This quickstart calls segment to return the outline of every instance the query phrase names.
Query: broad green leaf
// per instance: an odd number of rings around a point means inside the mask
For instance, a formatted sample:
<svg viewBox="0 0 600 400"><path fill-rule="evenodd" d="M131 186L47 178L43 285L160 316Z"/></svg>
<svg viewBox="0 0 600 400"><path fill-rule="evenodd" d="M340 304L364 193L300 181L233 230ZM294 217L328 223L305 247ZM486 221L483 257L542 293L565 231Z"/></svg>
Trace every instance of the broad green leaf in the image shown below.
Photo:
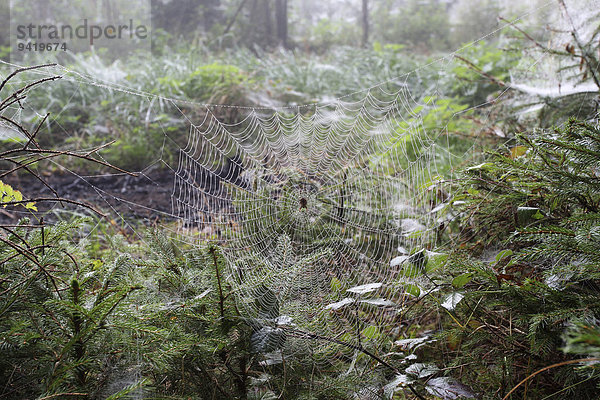
<svg viewBox="0 0 600 400"><path fill-rule="evenodd" d="M354 303L354 299L350 298L344 298L344 299L338 302L334 303L332 303L326 306L325 309L337 310L342 308L349 304Z"/></svg>
<svg viewBox="0 0 600 400"><path fill-rule="evenodd" d="M445 400L452 400L460 398L476 398L476 396L470 388L451 378L447 377L440 377L438 378L430 379L425 387L428 392L438 398Z"/></svg>
<svg viewBox="0 0 600 400"><path fill-rule="evenodd" d="M367 328L363 329L361 333L364 337L369 339L373 339L377 338L380 334L378 328L375 326L368 326Z"/></svg>
<svg viewBox="0 0 600 400"><path fill-rule="evenodd" d="M373 305L376 306L382 306L387 307L394 306L397 304L389 300L387 300L383 298L374 298L376 299L372 299L360 300L360 303Z"/></svg>
<svg viewBox="0 0 600 400"><path fill-rule="evenodd" d="M415 297L419 297L421 292L420 288L417 285L413 284L406 284L404 290L405 288L405 292Z"/></svg>
<svg viewBox="0 0 600 400"><path fill-rule="evenodd" d="M6 184L4 184L3 189L4 193L9 197L13 197L13 194L14 190L10 185Z"/></svg>
<svg viewBox="0 0 600 400"><path fill-rule="evenodd" d="M417 267L409 263L404 263L402 269L400 273L401 276L407 278L413 278L421 275L422 271Z"/></svg>
<svg viewBox="0 0 600 400"><path fill-rule="evenodd" d="M432 339L428 336L423 336L425 337L403 339L395 341L394 344L401 347L405 351L411 352L416 350L421 347L429 343L436 342L436 339Z"/></svg>
<svg viewBox="0 0 600 400"><path fill-rule="evenodd" d="M510 149L510 157L511 159L515 159L522 156L526 154L528 149L524 146L515 146Z"/></svg>
<svg viewBox="0 0 600 400"><path fill-rule="evenodd" d="M429 251L426 251L427 258L427 263L425 269L426 272L430 272L441 268L445 265L448 259L448 254Z"/></svg>
<svg viewBox="0 0 600 400"><path fill-rule="evenodd" d="M406 368L405 373L416 376L418 378L425 378L429 376L433 375L439 371L439 369L436 365L432 364L422 363L415 363Z"/></svg>
<svg viewBox="0 0 600 400"><path fill-rule="evenodd" d="M427 263L428 256L428 252L424 249L421 250L411 255L410 256L408 260L411 264L418 268L419 271L423 271Z"/></svg>
<svg viewBox="0 0 600 400"><path fill-rule="evenodd" d="M513 255L513 254L512 250L508 249L507 249L499 252L496 256L495 260L495 264L497 264L502 260Z"/></svg>
<svg viewBox="0 0 600 400"><path fill-rule="evenodd" d="M414 380L406 375L402 374L398 374L389 384L385 385L383 389L385 398L392 399L395 393L398 389L403 387L414 382Z"/></svg>
<svg viewBox="0 0 600 400"><path fill-rule="evenodd" d="M466 273L458 276L453 279L452 284L455 288L461 288L471 281L473 279L474 273Z"/></svg>
<svg viewBox="0 0 600 400"><path fill-rule="evenodd" d="M390 262L390 266L393 267L395 267L403 264L409 261L409 256L403 255L393 258Z"/></svg>
<svg viewBox="0 0 600 400"><path fill-rule="evenodd" d="M383 284L381 283L370 283L372 284L367 284L354 287L351 288L346 291L348 292L355 293L360 295L361 294L365 294L376 290L383 286Z"/></svg>

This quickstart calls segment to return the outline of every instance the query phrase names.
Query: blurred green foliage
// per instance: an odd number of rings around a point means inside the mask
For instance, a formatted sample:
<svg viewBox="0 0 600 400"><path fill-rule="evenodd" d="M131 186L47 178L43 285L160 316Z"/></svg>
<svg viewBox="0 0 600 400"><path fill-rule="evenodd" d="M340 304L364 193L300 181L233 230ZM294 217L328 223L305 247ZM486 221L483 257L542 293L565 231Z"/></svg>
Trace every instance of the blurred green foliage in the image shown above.
<svg viewBox="0 0 600 400"><path fill-rule="evenodd" d="M383 0L373 12L373 20L379 22L374 26L375 34L378 40L388 43L398 43L408 45L413 49L428 52L446 50L450 47L450 31L451 27L450 18L445 5L441 2L433 1L407 0L401 7L393 7L393 1Z"/></svg>
<svg viewBox="0 0 600 400"><path fill-rule="evenodd" d="M214 63L201 66L194 70L185 81L181 85L184 93L189 99L207 100L216 99L218 103L227 103L223 96L237 96L233 98L241 97L241 94L234 93L241 88L242 84L252 85L252 81L247 79L246 75L238 67L231 65L225 65L215 62Z"/></svg>

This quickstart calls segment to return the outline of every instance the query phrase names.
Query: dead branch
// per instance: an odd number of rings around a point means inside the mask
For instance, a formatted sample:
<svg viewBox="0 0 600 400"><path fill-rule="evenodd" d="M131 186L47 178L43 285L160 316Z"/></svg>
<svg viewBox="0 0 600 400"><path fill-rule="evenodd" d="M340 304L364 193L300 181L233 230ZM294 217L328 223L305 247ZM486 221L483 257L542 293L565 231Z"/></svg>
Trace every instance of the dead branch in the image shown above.
<svg viewBox="0 0 600 400"><path fill-rule="evenodd" d="M123 173L133 176L137 176L137 174L124 170L110 163L94 157L97 152L114 143L112 141L83 152L42 148L36 140L43 124L47 121L50 114L46 114L31 133L24 125L5 115L0 115L0 120L4 121L16 128L27 137L27 141L23 147L6 150L0 153L0 160L11 163L14 167L0 173L0 179L17 172L23 170L32 175L51 191L53 197L36 197L18 201L5 202L2 206L17 205L23 205L29 203L57 202L70 204L89 209L100 216L107 217L94 206L81 201L63 198L41 175L30 168L33 165L42 161L60 157L69 157L79 159L105 167ZM26 92L35 87L62 78L56 75L39 79L15 89L10 95L0 100L0 113L15 103L22 107L21 101L26 98ZM7 87L8 83L19 74L34 70L55 66L57 64L45 64L36 66L18 68L7 76L0 84L0 92Z"/></svg>

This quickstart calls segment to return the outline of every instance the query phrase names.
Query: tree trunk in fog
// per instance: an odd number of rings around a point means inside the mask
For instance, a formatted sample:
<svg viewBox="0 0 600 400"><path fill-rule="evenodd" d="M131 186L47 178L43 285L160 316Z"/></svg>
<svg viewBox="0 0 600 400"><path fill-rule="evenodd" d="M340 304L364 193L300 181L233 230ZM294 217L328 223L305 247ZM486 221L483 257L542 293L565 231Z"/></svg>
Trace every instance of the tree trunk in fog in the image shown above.
<svg viewBox="0 0 600 400"><path fill-rule="evenodd" d="M115 6L111 0L103 0L102 3L102 19L107 23L113 23L117 21L119 17L118 13L118 9Z"/></svg>
<svg viewBox="0 0 600 400"><path fill-rule="evenodd" d="M221 0L203 0L201 7L203 18L203 24L205 33L210 31L216 23L224 23L224 17L223 12L221 8Z"/></svg>
<svg viewBox="0 0 600 400"><path fill-rule="evenodd" d="M272 23L272 14L270 4L270 0L264 0L263 3L264 22L265 30L265 43L269 44L271 42L273 34Z"/></svg>
<svg viewBox="0 0 600 400"><path fill-rule="evenodd" d="M254 0L251 6L249 16L249 22L243 40L251 48L257 45L262 48L267 48L273 44L275 36L273 32L272 24L273 12L272 14L271 0Z"/></svg>
<svg viewBox="0 0 600 400"><path fill-rule="evenodd" d="M235 13L228 23L223 33L223 34L227 34L233 25L236 19L242 10L247 0L242 0L237 8Z"/></svg>
<svg viewBox="0 0 600 400"><path fill-rule="evenodd" d="M10 12L10 8L8 2L0 2L0 46L7 46L10 42L9 38L10 32L10 22L9 18Z"/></svg>
<svg viewBox="0 0 600 400"><path fill-rule="evenodd" d="M368 4L368 0L362 0L362 32L361 47L366 47L367 43L368 43L369 33L369 21Z"/></svg>
<svg viewBox="0 0 600 400"><path fill-rule="evenodd" d="M39 0L37 9L35 10L36 18L40 23L44 23L48 22L49 12L49 0Z"/></svg>
<svg viewBox="0 0 600 400"><path fill-rule="evenodd" d="M287 37L288 33L287 20L287 0L276 0L275 5L277 36L278 44L287 49L288 47L288 42Z"/></svg>

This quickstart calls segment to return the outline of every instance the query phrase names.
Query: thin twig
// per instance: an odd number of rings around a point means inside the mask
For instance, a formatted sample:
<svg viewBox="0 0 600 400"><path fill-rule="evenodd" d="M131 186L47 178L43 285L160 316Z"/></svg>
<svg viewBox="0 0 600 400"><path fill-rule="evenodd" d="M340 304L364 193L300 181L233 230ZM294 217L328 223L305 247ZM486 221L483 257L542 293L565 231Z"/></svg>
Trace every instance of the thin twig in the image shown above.
<svg viewBox="0 0 600 400"><path fill-rule="evenodd" d="M0 91L2 90L8 81L18 74L27 71L31 70L44 68L48 67L52 67L58 65L55 63L50 63L48 64L39 65L33 66L20 68L14 71L10 74L4 80L0 85Z"/></svg>
<svg viewBox="0 0 600 400"><path fill-rule="evenodd" d="M92 154L109 145L115 143L112 141L102 145L91 150L86 153L82 154L76 152L64 150L34 149L27 150L28 153L39 154L43 155L33 161L28 163L27 165L33 163L43 160L59 156L66 156L73 157L96 163L101 165L131 176L137 177L138 174L127 171L107 162L92 158ZM10 156L19 154L23 152L21 149L15 149L0 153L0 158L5 158ZM14 168L9 172L2 174L3 176L20 168Z"/></svg>
<svg viewBox="0 0 600 400"><path fill-rule="evenodd" d="M47 400L59 397L66 396L79 396L86 397L89 395L86 393L69 392L65 393L59 393L44 397L39 399L40 400Z"/></svg>
<svg viewBox="0 0 600 400"><path fill-rule="evenodd" d="M2 115L0 115L0 119L11 124L16 127L24 134L25 134L29 141L30 139L31 141L31 135L27 129L26 129L21 125L15 121Z"/></svg>
<svg viewBox="0 0 600 400"><path fill-rule="evenodd" d="M508 20L503 17L499 17L499 21L500 20L509 24L512 28L516 30L522 34L530 41L536 46L540 48L544 51L553 54L563 56L571 56L571 54L567 52L560 51L549 48L538 41L525 31L516 25L511 21Z"/></svg>
<svg viewBox="0 0 600 400"><path fill-rule="evenodd" d="M512 389L508 393L502 400L506 400L512 393L516 391L516 389L529 380L539 374L547 370L558 367L573 364L587 362L596 361L600 361L600 358L596 357L592 357L590 358L578 359L574 360L570 360L558 363L553 364L545 367L531 374L524 379L520 382Z"/></svg>
<svg viewBox="0 0 600 400"><path fill-rule="evenodd" d="M216 250L214 246L209 247L209 251L212 255L216 274L219 293L219 303L220 313L221 319L224 319L224 298L222 289L220 273L218 265L218 261L216 253Z"/></svg>
<svg viewBox="0 0 600 400"><path fill-rule="evenodd" d="M59 76L52 76L54 77L44 78L39 80L31 83L19 89L0 103L0 110L5 108L12 104L16 101L19 101L25 97L19 97L20 94L27 90L44 83L56 80L62 78ZM13 98L14 99L11 103L6 104L9 99Z"/></svg>
<svg viewBox="0 0 600 400"><path fill-rule="evenodd" d="M506 87L507 85L501 80L487 73L470 61L463 57L458 55L453 56L468 65L467 66L467 67L477 73L486 78L495 84L502 87Z"/></svg>
<svg viewBox="0 0 600 400"><path fill-rule="evenodd" d="M50 113L47 113L37 126L35 130L31 135L28 141L24 146L22 150L26 150L30 143L34 143L39 150L41 148L35 140L35 137L38 133L41 127L49 117Z"/></svg>
<svg viewBox="0 0 600 400"><path fill-rule="evenodd" d="M106 215L91 205L85 203L80 201L73 200L62 198L34 198L25 200L18 201L14 201L3 203L3 205L18 205L31 202L35 203L44 202L63 202L80 206L91 210L95 213L103 217L106 217Z"/></svg>

